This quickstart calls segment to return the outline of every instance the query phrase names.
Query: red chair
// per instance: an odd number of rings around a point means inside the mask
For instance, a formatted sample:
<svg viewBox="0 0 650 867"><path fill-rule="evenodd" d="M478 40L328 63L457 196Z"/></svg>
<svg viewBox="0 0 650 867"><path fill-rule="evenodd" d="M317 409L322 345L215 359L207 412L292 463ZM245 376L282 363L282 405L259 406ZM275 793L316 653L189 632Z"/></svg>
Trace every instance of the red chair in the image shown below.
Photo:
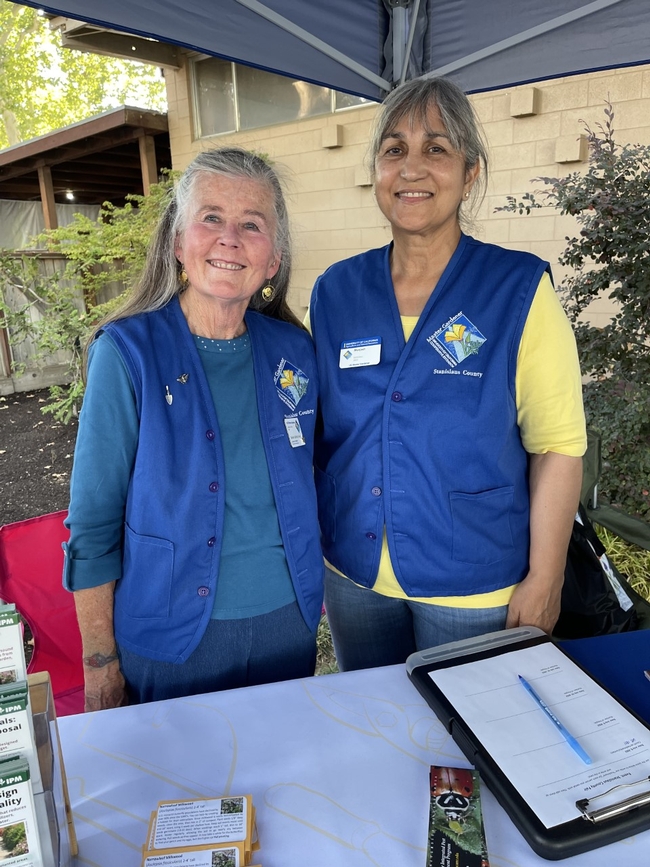
<svg viewBox="0 0 650 867"><path fill-rule="evenodd" d="M0 528L0 596L4 601L13 603L30 627L34 640L34 651L28 667L28 672L48 671L51 679L57 715L62 716L83 711L84 699L83 687L82 646L72 594L62 587L63 553L61 543L68 540L69 534L63 524L67 511L61 511L5 525Z"/></svg>

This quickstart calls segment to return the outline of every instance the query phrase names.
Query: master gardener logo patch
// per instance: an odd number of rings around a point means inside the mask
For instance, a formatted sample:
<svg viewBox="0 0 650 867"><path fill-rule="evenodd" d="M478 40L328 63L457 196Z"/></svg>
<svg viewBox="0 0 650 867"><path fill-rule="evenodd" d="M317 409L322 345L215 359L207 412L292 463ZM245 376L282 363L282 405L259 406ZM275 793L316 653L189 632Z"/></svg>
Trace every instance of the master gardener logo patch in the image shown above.
<svg viewBox="0 0 650 867"><path fill-rule="evenodd" d="M487 339L463 313L459 313L450 319L437 331L428 337L427 341L442 357L451 368L455 367L469 356L478 354L480 348Z"/></svg>
<svg viewBox="0 0 650 867"><path fill-rule="evenodd" d="M274 376L274 380L278 394L283 401L291 410L295 410L298 404L307 391L309 379L304 372L283 358L278 365Z"/></svg>

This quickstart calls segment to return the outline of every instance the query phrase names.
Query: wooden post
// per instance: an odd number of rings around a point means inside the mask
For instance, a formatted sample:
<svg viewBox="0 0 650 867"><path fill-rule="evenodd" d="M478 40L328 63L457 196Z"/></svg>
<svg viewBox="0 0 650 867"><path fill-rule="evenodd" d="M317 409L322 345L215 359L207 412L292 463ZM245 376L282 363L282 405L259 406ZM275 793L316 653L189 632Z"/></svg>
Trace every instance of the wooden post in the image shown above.
<svg viewBox="0 0 650 867"><path fill-rule="evenodd" d="M45 224L45 229L56 229L58 225L51 171L50 167L46 165L40 165L37 170L43 211Z"/></svg>
<svg viewBox="0 0 650 867"><path fill-rule="evenodd" d="M13 371L11 351L4 313L0 310L0 377L11 378Z"/></svg>
<svg viewBox="0 0 650 867"><path fill-rule="evenodd" d="M156 158L154 136L143 133L139 135L139 149L142 177L144 196L148 195L150 190L150 186L158 181L157 163Z"/></svg>

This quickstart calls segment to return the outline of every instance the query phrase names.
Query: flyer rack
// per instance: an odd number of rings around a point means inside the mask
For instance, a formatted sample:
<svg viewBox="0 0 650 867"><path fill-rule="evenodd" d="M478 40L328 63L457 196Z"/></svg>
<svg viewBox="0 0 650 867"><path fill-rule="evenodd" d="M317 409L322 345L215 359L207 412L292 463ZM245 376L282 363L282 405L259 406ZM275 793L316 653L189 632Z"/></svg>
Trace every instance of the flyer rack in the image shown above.
<svg viewBox="0 0 650 867"><path fill-rule="evenodd" d="M28 675L36 745L43 783L43 791L34 796L43 863L43 867L70 867L77 852L77 846L61 749L59 739L50 678L46 671Z"/></svg>

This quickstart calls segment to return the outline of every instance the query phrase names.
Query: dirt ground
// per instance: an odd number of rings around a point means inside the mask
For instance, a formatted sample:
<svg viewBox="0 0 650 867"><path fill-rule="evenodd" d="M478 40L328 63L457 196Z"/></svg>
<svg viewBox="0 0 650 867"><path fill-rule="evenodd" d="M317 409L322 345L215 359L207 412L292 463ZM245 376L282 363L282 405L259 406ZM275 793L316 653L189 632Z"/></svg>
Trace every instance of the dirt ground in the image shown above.
<svg viewBox="0 0 650 867"><path fill-rule="evenodd" d="M0 525L9 523L67 508L71 467L77 427L76 419L65 425L54 420L50 414L42 414L41 410L47 399L47 390L0 396Z"/></svg>

